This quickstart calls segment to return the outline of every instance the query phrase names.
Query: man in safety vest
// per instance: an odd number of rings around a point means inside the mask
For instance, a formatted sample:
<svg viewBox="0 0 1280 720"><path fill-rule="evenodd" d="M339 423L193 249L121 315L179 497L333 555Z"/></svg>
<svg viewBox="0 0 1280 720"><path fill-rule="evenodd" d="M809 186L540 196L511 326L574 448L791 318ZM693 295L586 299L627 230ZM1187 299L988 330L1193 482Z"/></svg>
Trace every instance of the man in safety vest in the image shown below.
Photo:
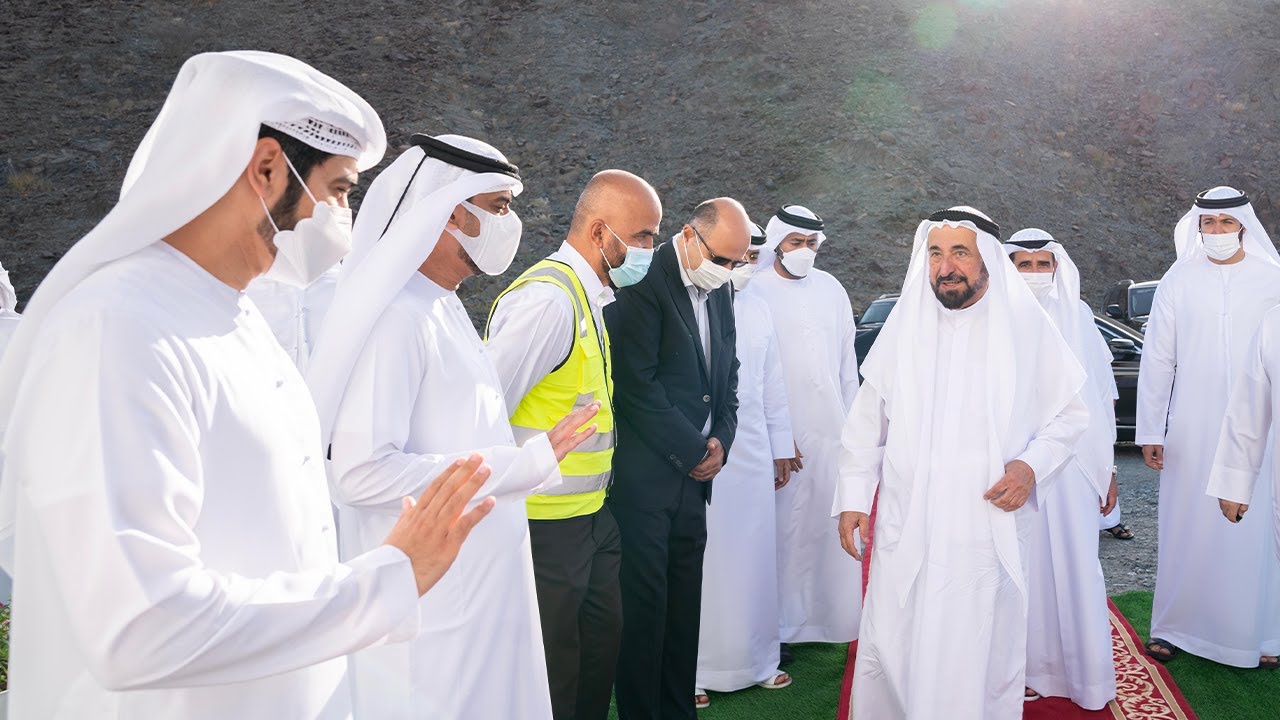
<svg viewBox="0 0 1280 720"><path fill-rule="evenodd" d="M663 211L655 190L642 178L620 170L605 170L592 177L578 200L567 238L558 250L523 273L496 299L486 330L487 349L500 378L517 443L548 430L571 409L600 400L596 433L559 464L563 483L548 494L531 496L527 501L533 562L555 720L604 720L608 713L621 634L622 612L619 578L621 546L618 528L604 501L612 477L611 466L615 441L609 337L603 319L603 307L613 301L614 290L638 282L647 272Z"/></svg>

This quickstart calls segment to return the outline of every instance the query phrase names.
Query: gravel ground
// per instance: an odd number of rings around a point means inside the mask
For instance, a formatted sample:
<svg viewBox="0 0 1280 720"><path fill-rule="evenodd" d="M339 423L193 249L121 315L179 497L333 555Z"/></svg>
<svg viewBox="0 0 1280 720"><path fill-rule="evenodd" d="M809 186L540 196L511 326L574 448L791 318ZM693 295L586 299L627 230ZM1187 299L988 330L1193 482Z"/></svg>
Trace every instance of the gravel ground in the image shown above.
<svg viewBox="0 0 1280 720"><path fill-rule="evenodd" d="M1116 447L1116 464L1119 470L1120 500L1123 515L1122 522L1132 530L1135 536L1133 540L1125 541L1116 540L1108 534L1101 535L1099 553L1107 583L1109 595L1137 590L1153 590L1155 585L1157 542L1158 473L1146 467L1139 448L1127 444Z"/></svg>

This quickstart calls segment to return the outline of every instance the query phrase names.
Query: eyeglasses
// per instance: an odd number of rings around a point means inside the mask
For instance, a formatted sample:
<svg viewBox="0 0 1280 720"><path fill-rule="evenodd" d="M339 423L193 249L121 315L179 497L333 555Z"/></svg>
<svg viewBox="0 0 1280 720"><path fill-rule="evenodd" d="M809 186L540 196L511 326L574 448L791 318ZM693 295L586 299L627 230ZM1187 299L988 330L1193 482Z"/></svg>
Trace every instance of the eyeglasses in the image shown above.
<svg viewBox="0 0 1280 720"><path fill-rule="evenodd" d="M699 232L696 227L690 225L690 228L694 230L695 235L702 245L710 255L707 259L714 264L731 269L736 269L748 264L746 260L742 259L735 260L718 255L713 251Z"/></svg>

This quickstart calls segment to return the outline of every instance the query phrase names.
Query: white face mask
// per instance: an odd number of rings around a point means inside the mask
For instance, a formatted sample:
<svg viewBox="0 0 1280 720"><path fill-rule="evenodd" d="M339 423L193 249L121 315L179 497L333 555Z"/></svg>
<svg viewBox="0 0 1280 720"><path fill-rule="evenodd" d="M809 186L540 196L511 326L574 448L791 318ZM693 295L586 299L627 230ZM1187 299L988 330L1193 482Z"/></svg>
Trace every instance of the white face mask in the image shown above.
<svg viewBox="0 0 1280 720"><path fill-rule="evenodd" d="M275 232L273 242L277 249L274 261L263 277L300 288L306 288L347 255L351 248L352 226L352 214L350 209L335 206L317 201L286 155L286 162L314 205L311 217L299 220L292 230L280 230L271 216L264 199L259 199Z"/></svg>
<svg viewBox="0 0 1280 720"><path fill-rule="evenodd" d="M687 251L681 243L681 248L686 256L686 268L690 280L696 287L709 292L719 288L729 281L732 275L732 271L714 263L707 259L701 248L701 241L695 236L694 241L698 246L702 261L696 269L688 269Z"/></svg>
<svg viewBox="0 0 1280 720"><path fill-rule="evenodd" d="M1049 272L1042 273L1030 272L1022 272L1021 276L1037 299L1042 300L1049 296L1055 285L1055 273Z"/></svg>
<svg viewBox="0 0 1280 720"><path fill-rule="evenodd" d="M1240 249L1241 239L1239 233L1212 234L1201 233L1202 241L1207 255L1211 258L1219 261L1228 259Z"/></svg>
<svg viewBox="0 0 1280 720"><path fill-rule="evenodd" d="M758 269L758 265L754 263L749 263L741 267L734 269L731 273L731 280L736 291L742 291L746 288Z"/></svg>
<svg viewBox="0 0 1280 720"><path fill-rule="evenodd" d="M465 200L460 204L479 220L480 227L478 235L473 237L457 229L446 228L458 241L464 250L479 269L486 274L493 276L500 275L508 269L517 251L522 231L522 222L513 210L500 215L484 210Z"/></svg>
<svg viewBox="0 0 1280 720"><path fill-rule="evenodd" d="M798 277L805 277L812 269L818 252L807 247L801 248L784 253L781 260L783 267L792 275Z"/></svg>

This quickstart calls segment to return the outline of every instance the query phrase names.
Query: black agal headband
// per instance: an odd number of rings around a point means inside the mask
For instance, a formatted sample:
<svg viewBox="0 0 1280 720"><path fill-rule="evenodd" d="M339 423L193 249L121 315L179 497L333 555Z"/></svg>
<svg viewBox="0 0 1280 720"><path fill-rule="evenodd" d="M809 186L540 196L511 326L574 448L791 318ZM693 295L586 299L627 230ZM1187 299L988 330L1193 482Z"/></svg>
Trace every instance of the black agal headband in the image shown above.
<svg viewBox="0 0 1280 720"><path fill-rule="evenodd" d="M926 219L930 222L960 222L967 221L972 223L979 229L993 236L999 241L1001 234L1000 226L993 221L973 213L961 210L943 210L934 213Z"/></svg>
<svg viewBox="0 0 1280 720"><path fill-rule="evenodd" d="M1042 249L1054 240L1048 239L1034 239L1036 240L1012 241L1006 243L1029 251Z"/></svg>
<svg viewBox="0 0 1280 720"><path fill-rule="evenodd" d="M1204 191L1197 195L1194 202L1195 206L1205 209L1228 209L1243 206L1249 204L1250 200L1246 194L1242 192L1238 197L1232 197L1215 199L1205 197L1209 191Z"/></svg>
<svg viewBox="0 0 1280 720"><path fill-rule="evenodd" d="M517 180L521 179L516 165L504 161L470 152L448 144L434 137L415 132L410 139L411 145L421 148L424 152L423 158L419 161L379 236L379 240L388 231L408 191L426 159L431 158L437 159L447 164L477 173L495 173L507 175Z"/></svg>
<svg viewBox="0 0 1280 720"><path fill-rule="evenodd" d="M519 169L514 164L468 151L449 144L436 138L423 134L413 134L410 139L411 145L422 148L426 156L440 160L447 164L477 173L499 173L520 180Z"/></svg>
<svg viewBox="0 0 1280 720"><path fill-rule="evenodd" d="M821 218L817 216L810 218L788 212L785 207L776 212L777 218L787 224L804 229L820 232L824 230L824 224Z"/></svg>

